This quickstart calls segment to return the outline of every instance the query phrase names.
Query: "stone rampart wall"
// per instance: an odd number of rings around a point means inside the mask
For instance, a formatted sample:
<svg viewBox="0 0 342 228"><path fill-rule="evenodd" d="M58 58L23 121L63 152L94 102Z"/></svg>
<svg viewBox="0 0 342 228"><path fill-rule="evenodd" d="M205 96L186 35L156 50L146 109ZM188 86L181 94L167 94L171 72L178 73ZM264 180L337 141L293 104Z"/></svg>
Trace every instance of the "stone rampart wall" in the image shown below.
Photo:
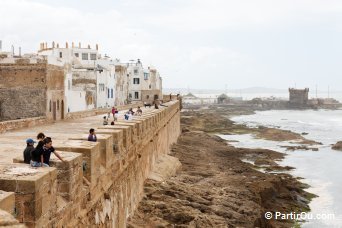
<svg viewBox="0 0 342 228"><path fill-rule="evenodd" d="M180 132L180 110L178 101L167 103L167 108L149 110L141 116L137 116L131 121L118 120L114 126L99 126L96 130L99 142L88 142L84 136L77 135L71 136L64 140L54 140L53 144L58 153L67 161L63 163L55 158L51 160L51 167L34 169L25 164L21 164L22 158L14 159L14 164L0 164L0 190L15 193L15 217L22 223L29 227L126 227L126 219L132 215L143 195L143 184L154 166L157 158L162 155L167 154L172 143L176 142Z"/></svg>
<svg viewBox="0 0 342 228"><path fill-rule="evenodd" d="M48 120L44 117L34 117L36 118L31 118L15 120L6 121L0 122L0 133L2 133L13 130L23 128L31 127L48 123Z"/></svg>
<svg viewBox="0 0 342 228"><path fill-rule="evenodd" d="M67 119L77 119L92 116L103 114L108 114L106 113L111 112L111 108L103 108L101 109L95 109L86 111L82 111L78 112L67 113L66 118ZM143 104L141 101L140 103L127 105L117 106L116 105L117 110L121 111L122 110L126 110L130 108L134 108L135 109L139 106L143 106Z"/></svg>

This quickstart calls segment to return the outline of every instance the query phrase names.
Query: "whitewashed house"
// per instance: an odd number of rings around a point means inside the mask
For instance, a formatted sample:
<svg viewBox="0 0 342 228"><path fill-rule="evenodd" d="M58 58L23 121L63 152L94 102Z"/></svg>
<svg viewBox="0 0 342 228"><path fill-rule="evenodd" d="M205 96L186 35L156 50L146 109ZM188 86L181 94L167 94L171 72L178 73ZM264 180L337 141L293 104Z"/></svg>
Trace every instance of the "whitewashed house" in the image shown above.
<svg viewBox="0 0 342 228"><path fill-rule="evenodd" d="M50 64L63 63L65 70L65 94L67 102L67 108L68 112L82 111L97 108L109 107L114 105L115 95L115 66L112 60L107 57L102 58L98 51L98 44L94 50L89 45L85 48L81 46L80 42L77 48L73 42L70 48L67 42L63 48L53 42L52 47L48 47L46 43L41 43L38 54L47 57Z"/></svg>
<svg viewBox="0 0 342 228"><path fill-rule="evenodd" d="M129 84L129 97L132 102L136 102L141 101L145 102L150 103L157 99L162 99L162 85L161 87L162 80L159 73L156 69L152 67L144 68L140 60L139 59L135 62L127 64L128 68Z"/></svg>

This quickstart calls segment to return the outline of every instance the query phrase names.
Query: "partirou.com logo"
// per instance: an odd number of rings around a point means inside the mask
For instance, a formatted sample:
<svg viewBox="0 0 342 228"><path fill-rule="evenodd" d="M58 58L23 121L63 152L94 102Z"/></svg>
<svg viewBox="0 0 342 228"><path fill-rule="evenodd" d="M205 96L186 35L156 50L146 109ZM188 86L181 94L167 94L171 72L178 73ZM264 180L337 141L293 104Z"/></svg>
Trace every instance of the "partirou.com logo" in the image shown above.
<svg viewBox="0 0 342 228"><path fill-rule="evenodd" d="M265 216L266 219L285 220L331 220L335 219L335 215L333 214L323 214L325 213L319 214L313 214L309 212L292 212L288 213L276 212L265 212L264 216Z"/></svg>

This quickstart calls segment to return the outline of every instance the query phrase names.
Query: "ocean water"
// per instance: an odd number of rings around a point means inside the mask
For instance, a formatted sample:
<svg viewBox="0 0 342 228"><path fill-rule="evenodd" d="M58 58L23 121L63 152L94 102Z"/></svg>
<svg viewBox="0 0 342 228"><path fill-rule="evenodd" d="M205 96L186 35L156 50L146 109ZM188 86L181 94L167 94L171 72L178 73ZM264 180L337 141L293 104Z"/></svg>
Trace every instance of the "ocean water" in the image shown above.
<svg viewBox="0 0 342 228"><path fill-rule="evenodd" d="M264 126L274 127L299 133L309 133L305 137L322 143L324 145L314 146L319 148L319 151L287 151L279 146L292 145L296 142L278 142L256 139L251 134L244 135L220 136L229 140L239 140L233 145L238 147L253 148L266 148L285 153L288 155L280 162L280 165L287 165L297 168L288 172L294 176L304 178L302 181L312 186L306 190L319 196L313 199L310 204L311 211L310 218L301 227L342 227L342 179L340 174L342 173L342 151L336 151L331 149L331 145L338 141L342 141L342 110L320 110L316 111L312 110L299 111L281 110L283 111L274 110L272 111L264 111L251 115L239 116L232 118L233 121L246 124L251 127Z"/></svg>
<svg viewBox="0 0 342 228"><path fill-rule="evenodd" d="M244 93L230 92L228 91L227 95L231 97L240 97L244 99L242 100L250 100L254 98L258 98L275 97L283 100L287 100L289 99L289 95L286 91L286 93ZM339 101L340 102L342 102L342 92L333 92L329 93L319 92L317 95L318 98L329 98L327 97L333 98ZM195 93L194 95L200 98L205 98L214 99L223 93L209 94L204 94L206 93L201 94ZM316 94L313 92L309 92L309 99L314 98L316 98Z"/></svg>

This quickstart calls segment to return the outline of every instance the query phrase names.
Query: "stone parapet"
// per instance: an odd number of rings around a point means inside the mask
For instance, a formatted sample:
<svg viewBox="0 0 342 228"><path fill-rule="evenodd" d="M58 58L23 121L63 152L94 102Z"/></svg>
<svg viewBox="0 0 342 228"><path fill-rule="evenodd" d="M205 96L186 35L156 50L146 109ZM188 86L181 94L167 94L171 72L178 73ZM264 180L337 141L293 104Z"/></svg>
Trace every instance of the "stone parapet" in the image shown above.
<svg viewBox="0 0 342 228"><path fill-rule="evenodd" d="M115 125L100 126L101 122L101 116L75 120L69 120L58 127L51 127L46 134L52 137L54 147L66 162L62 162L51 154L51 168L32 168L25 164L16 163L5 165L0 165L0 190L15 192L15 206L17 213L16 219L30 227L126 227L126 219L133 214L143 195L143 188L144 182L150 174L158 158L169 153L171 144L176 142L180 132L180 111L178 101L173 101L158 109L144 109L142 116L134 116L132 120L126 122L121 115ZM94 128L97 135L98 142L87 142L88 128ZM14 162L22 162L22 157L13 159ZM28 135L27 131L21 133L22 138Z"/></svg>
<svg viewBox="0 0 342 228"><path fill-rule="evenodd" d="M49 122L46 118L47 117L35 117L33 118L28 118L24 119L12 120L0 122L0 133L2 133L13 130L22 128L26 128L35 126L45 124Z"/></svg>
<svg viewBox="0 0 342 228"><path fill-rule="evenodd" d="M15 194L13 192L9 192L1 191L0 189L0 210L2 210L6 211L11 214L14 214L15 212Z"/></svg>

